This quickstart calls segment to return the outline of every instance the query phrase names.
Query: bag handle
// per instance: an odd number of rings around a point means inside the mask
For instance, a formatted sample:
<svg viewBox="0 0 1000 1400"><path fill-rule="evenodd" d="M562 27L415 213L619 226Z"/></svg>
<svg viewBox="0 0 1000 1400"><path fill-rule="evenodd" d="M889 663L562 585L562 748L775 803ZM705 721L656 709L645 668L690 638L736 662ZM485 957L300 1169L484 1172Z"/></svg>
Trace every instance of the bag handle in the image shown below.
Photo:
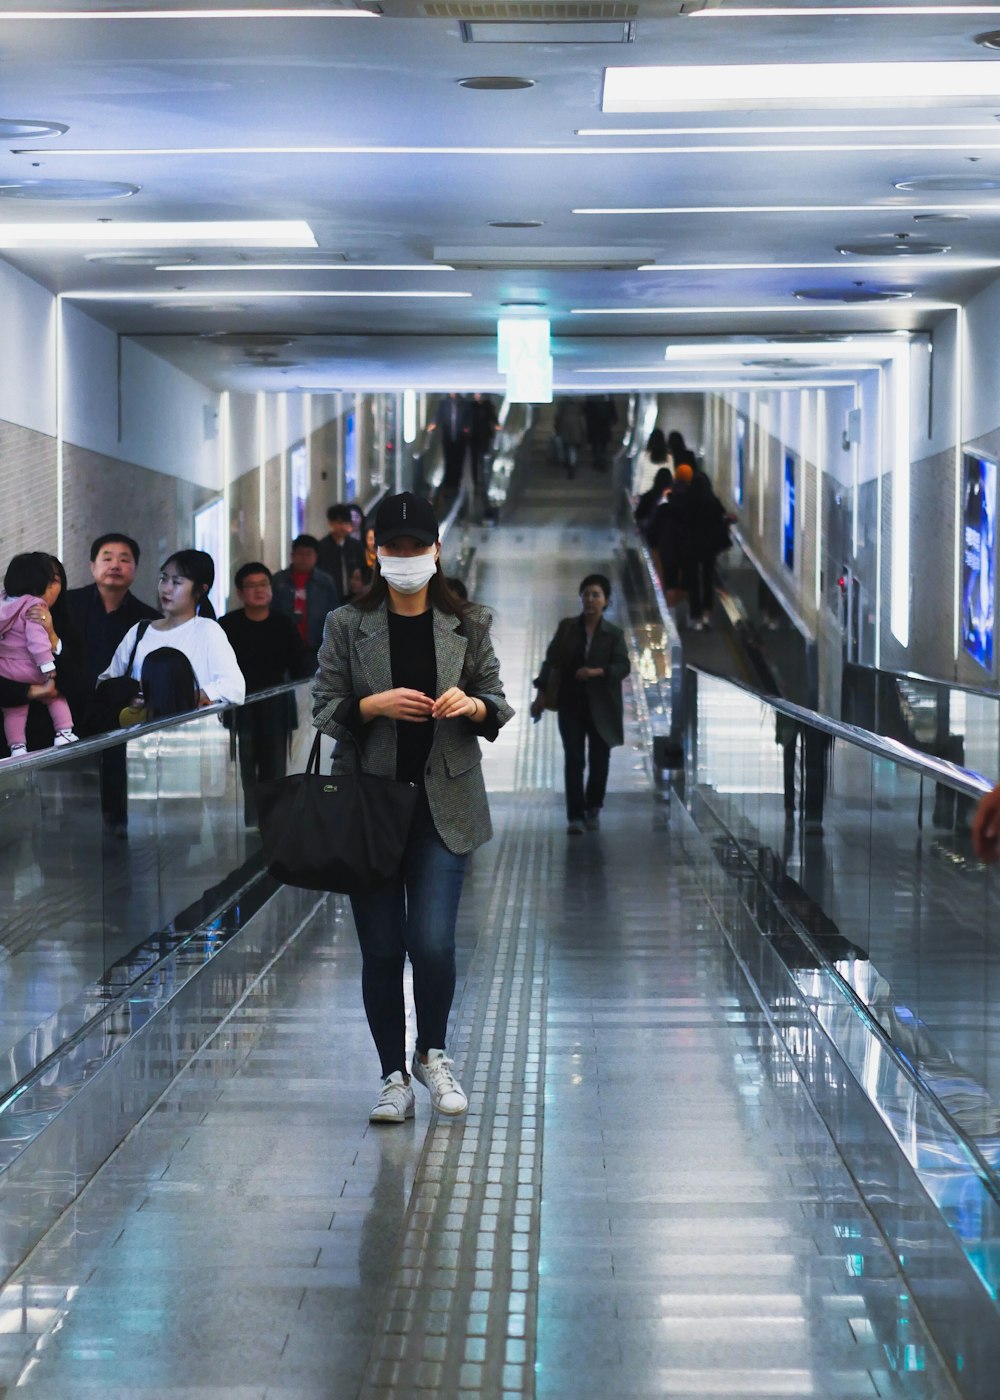
<svg viewBox="0 0 1000 1400"><path fill-rule="evenodd" d="M314 775L318 776L320 772L320 749L322 737L322 732L317 730L315 738L304 771L306 775Z"/></svg>
<svg viewBox="0 0 1000 1400"><path fill-rule="evenodd" d="M140 642L151 624L152 619L146 618L140 621L137 626L137 634L130 655L125 674L128 678L132 676L132 670L135 660L136 653Z"/></svg>

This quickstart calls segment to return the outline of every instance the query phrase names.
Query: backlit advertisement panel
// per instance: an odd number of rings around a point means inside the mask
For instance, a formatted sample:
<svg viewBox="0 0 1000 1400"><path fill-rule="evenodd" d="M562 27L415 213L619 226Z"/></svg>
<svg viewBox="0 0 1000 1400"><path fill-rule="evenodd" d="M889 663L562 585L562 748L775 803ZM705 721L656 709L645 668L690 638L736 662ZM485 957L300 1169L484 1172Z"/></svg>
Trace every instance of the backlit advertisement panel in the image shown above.
<svg viewBox="0 0 1000 1400"><path fill-rule="evenodd" d="M742 414L738 414L736 418L734 474L734 495L735 503L739 506L743 505L745 493L747 430L747 418Z"/></svg>
<svg viewBox="0 0 1000 1400"><path fill-rule="evenodd" d="M796 504L795 457L793 453L786 453L784 461L784 471L782 481L782 551L784 564L790 571L795 569Z"/></svg>
<svg viewBox="0 0 1000 1400"><path fill-rule="evenodd" d="M997 463L990 458L971 453L964 453L963 488L962 642L966 651L984 668L992 671L996 569Z"/></svg>

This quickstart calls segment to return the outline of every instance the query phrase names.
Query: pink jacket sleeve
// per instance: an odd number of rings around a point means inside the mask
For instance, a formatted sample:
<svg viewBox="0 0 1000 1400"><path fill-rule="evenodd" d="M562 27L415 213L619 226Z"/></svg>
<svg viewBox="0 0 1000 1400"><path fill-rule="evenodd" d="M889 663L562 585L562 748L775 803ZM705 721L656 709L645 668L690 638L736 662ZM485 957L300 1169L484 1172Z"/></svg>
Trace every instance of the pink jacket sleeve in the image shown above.
<svg viewBox="0 0 1000 1400"><path fill-rule="evenodd" d="M30 654L42 671L48 673L55 669L53 653L48 634L42 624L29 620L25 620L25 635L27 647Z"/></svg>

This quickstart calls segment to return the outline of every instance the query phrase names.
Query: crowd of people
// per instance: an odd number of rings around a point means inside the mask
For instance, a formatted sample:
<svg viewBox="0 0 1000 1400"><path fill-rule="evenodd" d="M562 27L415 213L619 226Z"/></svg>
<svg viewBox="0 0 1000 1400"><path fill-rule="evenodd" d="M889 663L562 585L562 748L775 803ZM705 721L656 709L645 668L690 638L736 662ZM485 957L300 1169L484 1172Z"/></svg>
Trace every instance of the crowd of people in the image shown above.
<svg viewBox="0 0 1000 1400"><path fill-rule="evenodd" d="M665 436L661 429L654 428L636 465L633 490L638 497L634 520L648 542L668 603L674 607L686 598L688 605L688 625L696 632L710 627L715 595L716 560L730 546L729 517L695 455L677 431Z"/></svg>

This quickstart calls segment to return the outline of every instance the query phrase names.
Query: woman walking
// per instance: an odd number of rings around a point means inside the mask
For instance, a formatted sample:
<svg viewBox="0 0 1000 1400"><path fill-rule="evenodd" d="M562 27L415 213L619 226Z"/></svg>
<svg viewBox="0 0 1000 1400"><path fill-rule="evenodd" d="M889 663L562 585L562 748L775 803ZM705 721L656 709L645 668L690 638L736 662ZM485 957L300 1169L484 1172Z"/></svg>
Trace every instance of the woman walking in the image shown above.
<svg viewBox="0 0 1000 1400"><path fill-rule="evenodd" d="M407 492L384 499L375 515L376 568L369 592L328 616L313 689L315 727L337 739L334 772L364 771L417 785L420 796L397 878L375 892L351 897L362 954L362 993L370 1029L381 1064L382 1086L369 1118L376 1123L401 1123L414 1115L411 1076L429 1090L433 1109L450 1116L466 1112L467 1099L446 1055L447 1026L455 989L455 927L468 853L491 838L492 830L481 768L480 737L492 741L514 713L505 698L490 635L491 616L485 608L460 601L449 589L441 569L437 519L428 501ZM403 974L407 956L411 962L417 1024L416 1049L409 1072L406 1067Z"/></svg>
<svg viewBox="0 0 1000 1400"><path fill-rule="evenodd" d="M581 614L561 620L534 685L539 689L531 708L532 717L538 720L545 708L556 708L565 757L565 780L568 833L574 835L599 828L600 813L606 793L611 748L624 744L622 682L631 670L623 632L603 617L611 595L611 583L604 574L588 574L580 584ZM584 778L588 755L590 773Z"/></svg>

